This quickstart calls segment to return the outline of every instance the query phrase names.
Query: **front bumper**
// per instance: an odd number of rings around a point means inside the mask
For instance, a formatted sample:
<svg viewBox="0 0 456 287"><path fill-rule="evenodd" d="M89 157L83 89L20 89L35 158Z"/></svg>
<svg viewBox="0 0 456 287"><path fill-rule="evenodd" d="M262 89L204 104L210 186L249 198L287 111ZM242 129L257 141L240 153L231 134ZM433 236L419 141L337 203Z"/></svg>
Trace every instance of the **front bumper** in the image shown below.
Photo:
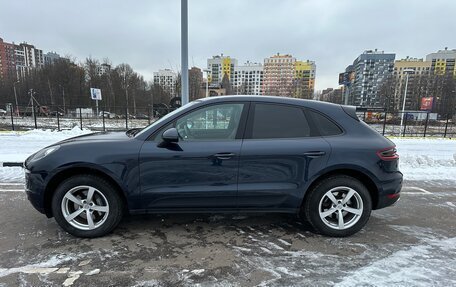
<svg viewBox="0 0 456 287"><path fill-rule="evenodd" d="M45 214L44 197L44 189L45 191L44 184L42 178L40 174L31 173L28 169L25 169L25 190L28 199L31 203L33 207L41 213Z"/></svg>

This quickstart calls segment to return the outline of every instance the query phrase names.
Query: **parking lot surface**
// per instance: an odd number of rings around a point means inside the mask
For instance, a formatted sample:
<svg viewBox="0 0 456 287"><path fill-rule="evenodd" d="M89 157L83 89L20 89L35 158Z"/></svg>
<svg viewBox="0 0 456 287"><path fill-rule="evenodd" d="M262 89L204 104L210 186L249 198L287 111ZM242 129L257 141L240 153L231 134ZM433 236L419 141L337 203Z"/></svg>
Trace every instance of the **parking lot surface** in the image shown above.
<svg viewBox="0 0 456 287"><path fill-rule="evenodd" d="M456 226L455 222L456 204L456 188L454 182L430 181L410 181L405 183L401 200L395 206L373 212L370 221L362 231L350 238L329 238L314 234L309 226L302 223L293 216L274 214L236 215L214 214L204 215L155 215L126 217L113 233L103 238L91 239L76 238L62 231L55 222L34 210L28 201L20 183L0 183L0 286L230 286L393 286L456 286Z"/></svg>

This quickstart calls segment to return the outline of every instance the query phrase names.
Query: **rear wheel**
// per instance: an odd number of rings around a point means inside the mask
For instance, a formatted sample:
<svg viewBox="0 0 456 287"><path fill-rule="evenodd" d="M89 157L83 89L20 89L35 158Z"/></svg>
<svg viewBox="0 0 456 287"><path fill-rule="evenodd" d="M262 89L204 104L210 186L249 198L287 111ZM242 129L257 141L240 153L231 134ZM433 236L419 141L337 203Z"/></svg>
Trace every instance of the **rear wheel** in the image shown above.
<svg viewBox="0 0 456 287"><path fill-rule="evenodd" d="M368 222L372 208L372 201L369 193L366 187L359 181L352 177L340 175L331 177L324 180L317 184L313 189L308 191L309 193L304 204L304 210L306 218L318 233L329 236L349 236L359 231Z"/></svg>
<svg viewBox="0 0 456 287"><path fill-rule="evenodd" d="M123 214L123 202L115 188L109 183L101 178L89 175L79 175L70 178L61 183L58 187L52 199L52 210L56 221L64 230L73 235L79 237L97 237L102 236L112 231L118 224L122 218Z"/></svg>

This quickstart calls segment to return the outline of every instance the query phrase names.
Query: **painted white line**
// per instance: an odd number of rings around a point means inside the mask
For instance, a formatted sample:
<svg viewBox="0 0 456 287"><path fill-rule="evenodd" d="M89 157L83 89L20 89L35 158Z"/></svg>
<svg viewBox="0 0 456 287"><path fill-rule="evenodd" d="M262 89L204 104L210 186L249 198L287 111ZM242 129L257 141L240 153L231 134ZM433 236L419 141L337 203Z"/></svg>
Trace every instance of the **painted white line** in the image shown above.
<svg viewBox="0 0 456 287"><path fill-rule="evenodd" d="M24 186L24 183L0 183L0 186Z"/></svg>
<svg viewBox="0 0 456 287"><path fill-rule="evenodd" d="M429 193L417 192L408 192L404 191L406 192L401 192L401 194L410 195L432 195L431 193L427 194Z"/></svg>
<svg viewBox="0 0 456 287"><path fill-rule="evenodd" d="M420 191L427 194L431 194L432 193L424 189L423 188L410 186L410 187L407 188L412 189Z"/></svg>
<svg viewBox="0 0 456 287"><path fill-rule="evenodd" d="M0 193L5 192L20 192L22 193L26 191L23 189L0 189Z"/></svg>

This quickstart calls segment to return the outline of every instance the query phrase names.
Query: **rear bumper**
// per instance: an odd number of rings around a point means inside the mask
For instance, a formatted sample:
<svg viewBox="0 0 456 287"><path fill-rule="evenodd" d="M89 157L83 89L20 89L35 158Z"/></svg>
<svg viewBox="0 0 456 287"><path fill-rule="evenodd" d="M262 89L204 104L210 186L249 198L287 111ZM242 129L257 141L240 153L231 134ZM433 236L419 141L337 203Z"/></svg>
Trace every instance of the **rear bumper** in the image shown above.
<svg viewBox="0 0 456 287"><path fill-rule="evenodd" d="M403 180L403 176L401 172L397 172L393 178L388 180L381 183L381 190L379 187L379 195L377 203L374 209L379 209L390 206L396 203L400 198L400 193L402 186Z"/></svg>

